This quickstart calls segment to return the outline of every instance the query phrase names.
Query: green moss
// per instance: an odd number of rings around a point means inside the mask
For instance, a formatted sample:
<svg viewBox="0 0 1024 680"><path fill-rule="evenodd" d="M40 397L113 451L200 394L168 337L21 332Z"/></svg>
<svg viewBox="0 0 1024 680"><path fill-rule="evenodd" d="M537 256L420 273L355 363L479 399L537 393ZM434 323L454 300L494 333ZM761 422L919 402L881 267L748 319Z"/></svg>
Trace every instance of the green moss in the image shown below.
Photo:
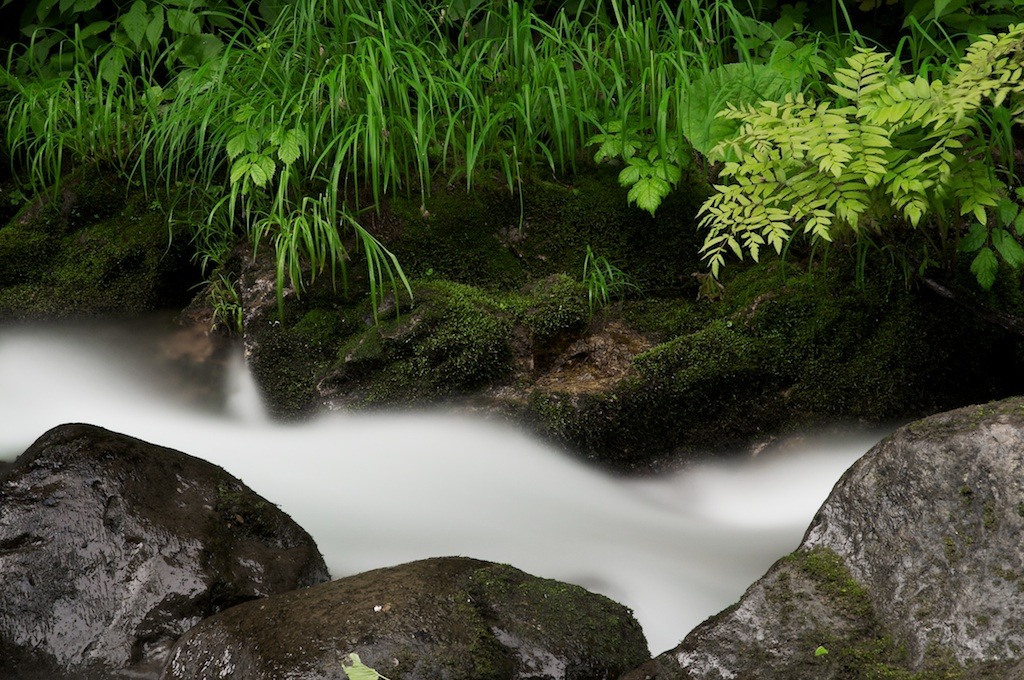
<svg viewBox="0 0 1024 680"><path fill-rule="evenodd" d="M968 485L964 485L959 488L959 493L962 505L966 506L970 506L973 501L973 491Z"/></svg>
<svg viewBox="0 0 1024 680"><path fill-rule="evenodd" d="M126 187L107 181L101 173L91 178L76 174L62 182L57 196L45 196L27 207L0 232L0 284L22 287L19 294L0 294L0 315L29 316L35 315L128 314L186 304L199 277L191 263L188 239L170 239L166 216L140 192L127 193Z"/></svg>
<svg viewBox="0 0 1024 680"><path fill-rule="evenodd" d="M810 550L792 553L787 559L812 579L823 594L849 618L861 621L870 621L874 615L868 592L852 576L842 558L832 550L824 548L815 548Z"/></svg>
<svg viewBox="0 0 1024 680"><path fill-rule="evenodd" d="M578 586L552 580L535 578L506 565L492 565L470 574L468 590L471 600L489 603L487 617L499 618L506 623L503 632L520 641L523 649L544 649L566 658L576 667L578 677L586 677L601 670L615 677L647 660L646 645L642 631L624 607L604 597L590 593ZM600 659L601 669L580 667L583 659Z"/></svg>
<svg viewBox="0 0 1024 680"><path fill-rule="evenodd" d="M881 680L953 680L963 677L965 669L958 665L945 650L939 648L928 650L924 669L910 670L906 650L877 619L868 591L854 579L842 558L830 549L818 547L797 551L783 560L810 578L826 606L839 614L849 625L848 633L841 634L828 630L820 630L806 641L805 647L812 651L820 644L829 650L828 654L814 659L829 670L829 677L852 680L872 679Z"/></svg>
<svg viewBox="0 0 1024 680"><path fill-rule="evenodd" d="M983 522L985 529L990 531L995 529L997 524L995 509L992 502L987 502L983 509Z"/></svg>

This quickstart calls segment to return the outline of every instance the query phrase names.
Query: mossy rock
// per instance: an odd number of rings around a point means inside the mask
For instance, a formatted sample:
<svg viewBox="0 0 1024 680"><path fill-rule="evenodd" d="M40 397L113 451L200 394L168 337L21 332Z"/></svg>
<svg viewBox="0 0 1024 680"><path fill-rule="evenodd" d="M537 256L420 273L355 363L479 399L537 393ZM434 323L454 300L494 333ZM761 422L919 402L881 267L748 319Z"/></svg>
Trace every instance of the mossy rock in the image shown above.
<svg viewBox="0 0 1024 680"><path fill-rule="evenodd" d="M1024 493L1020 472L1024 459L1024 400L1017 398L938 414L900 428L857 461L838 482L811 522L797 551L777 562L731 607L698 626L680 645L626 678L713 680L734 676L756 680L810 680L884 678L903 680L1003 679L1021 677L1024 670L1024 605L1021 600L1020 537L1024 522L1020 509Z"/></svg>
<svg viewBox="0 0 1024 680"><path fill-rule="evenodd" d="M642 468L661 458L734 449L789 431L843 421L879 423L909 419L940 410L1015 393L1024 375L1019 336L980 319L961 307L924 289L909 289L893 275L862 287L835 276L770 262L734 272L721 300L648 299L624 305L623 317L662 342L634 358L635 373L604 394L581 395L554 387L532 392L526 414L540 431L588 458L626 469Z"/></svg>
<svg viewBox="0 0 1024 680"><path fill-rule="evenodd" d="M0 232L0 318L49 316L122 315L185 306L200 276L192 264L187 237L171 238L163 209L140 191L130 189L101 172L78 171L64 180L60 185L27 205Z"/></svg>
<svg viewBox="0 0 1024 680"><path fill-rule="evenodd" d="M539 361L587 327L588 313L581 285L565 277L556 276L534 283L515 293L489 293L477 288L443 280L414 281L412 301L407 302L401 317L384 319L345 338L338 347L335 361L319 384L323 396L334 403L349 406L375 404L403 404L462 396L511 378L519 365Z"/></svg>
<svg viewBox="0 0 1024 680"><path fill-rule="evenodd" d="M710 190L705 181L692 177L666 198L655 217L627 203L625 190L617 182L617 171L604 167L581 166L579 173L561 182L532 177L512 194L504 187L480 181L469 194L464 187L435 186L429 196L395 197L388 201L381 223L384 231L393 232L387 242L409 275L414 278L432 276L490 290L514 291L525 282L561 273L577 277L582 271L587 246L622 270L645 290L697 290L690 273L701 269L697 255L701 240L693 216ZM429 209L426 218L420 208L425 205Z"/></svg>
<svg viewBox="0 0 1024 680"><path fill-rule="evenodd" d="M435 558L368 572L248 605L242 605L198 624L175 646L163 676L166 680L182 680L229 674L250 677L328 678L343 680L349 654L357 654L363 663L395 680L510 680L520 678L579 680L610 680L649 657L641 629L625 607L573 585L531 576L509 566L465 558Z"/></svg>

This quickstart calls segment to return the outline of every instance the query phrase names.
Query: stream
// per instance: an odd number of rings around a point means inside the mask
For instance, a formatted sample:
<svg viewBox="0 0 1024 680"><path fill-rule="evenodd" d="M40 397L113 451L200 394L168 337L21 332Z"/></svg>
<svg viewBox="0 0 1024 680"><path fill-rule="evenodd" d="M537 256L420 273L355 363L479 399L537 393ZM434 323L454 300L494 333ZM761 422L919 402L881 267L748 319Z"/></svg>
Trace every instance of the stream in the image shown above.
<svg viewBox="0 0 1024 680"><path fill-rule="evenodd" d="M85 422L176 449L220 465L289 514L314 537L334 578L431 556L460 555L507 563L535 575L575 583L628 605L642 625L653 654L674 647L694 626L732 603L777 559L797 546L809 521L843 471L881 437L880 432L803 439L755 458L690 465L677 472L649 478L619 478L584 465L512 427L447 413L328 414L300 424L272 423L263 414L258 394L237 355L222 363L203 355L202 343L177 348L149 326L0 326L0 460L12 461L46 430L66 422ZM180 358L191 353L197 358L183 378Z"/></svg>

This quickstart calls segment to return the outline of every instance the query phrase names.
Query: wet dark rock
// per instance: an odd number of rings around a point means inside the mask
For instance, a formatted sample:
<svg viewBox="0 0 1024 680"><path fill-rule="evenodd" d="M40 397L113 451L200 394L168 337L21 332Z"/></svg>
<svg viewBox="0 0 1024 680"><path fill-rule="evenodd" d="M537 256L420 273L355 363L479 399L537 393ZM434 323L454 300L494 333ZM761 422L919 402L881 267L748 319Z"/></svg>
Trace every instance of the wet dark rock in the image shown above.
<svg viewBox="0 0 1024 680"><path fill-rule="evenodd" d="M576 586L534 577L508 566L464 558L436 558L368 572L315 587L237 606L200 623L179 640L164 671L163 680L195 680L218 677L307 680L345 679L342 662L351 653L392 680L612 679L649 657L642 630L625 607Z"/></svg>
<svg viewBox="0 0 1024 680"><path fill-rule="evenodd" d="M630 680L645 678L822 680L832 678L1024 678L1024 543L1024 398L1015 399L938 414L903 427L870 451L845 474L817 514L797 551L779 561L731 608L701 624L677 647L627 676Z"/></svg>
<svg viewBox="0 0 1024 680"><path fill-rule="evenodd" d="M155 678L174 640L200 620L223 609L245 601L326 581L327 569L312 539L285 514L218 467L188 455L88 425L62 425L46 433L18 458L0 482L0 678Z"/></svg>

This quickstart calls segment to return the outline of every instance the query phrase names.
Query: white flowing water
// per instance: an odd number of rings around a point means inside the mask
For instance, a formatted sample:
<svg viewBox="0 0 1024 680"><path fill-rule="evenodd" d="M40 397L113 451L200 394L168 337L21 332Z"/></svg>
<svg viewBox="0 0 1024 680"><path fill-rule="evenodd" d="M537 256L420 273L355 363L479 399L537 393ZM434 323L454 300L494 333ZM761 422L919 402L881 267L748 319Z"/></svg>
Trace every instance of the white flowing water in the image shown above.
<svg viewBox="0 0 1024 680"><path fill-rule="evenodd" d="M12 460L50 427L69 422L90 423L201 457L220 465L287 512L314 537L334 577L432 556L461 555L508 563L535 575L576 583L632 607L654 654L675 646L696 624L732 603L778 558L795 548L814 513L843 471L879 437L863 434L738 462L701 464L670 475L641 479L621 479L585 466L513 428L447 414L326 415L305 424L273 424L263 417L256 392L244 371L237 366L224 412L188 406L151 373L159 352L152 342L138 342L139 355L109 334L54 327L48 329L0 328L0 460Z"/></svg>

